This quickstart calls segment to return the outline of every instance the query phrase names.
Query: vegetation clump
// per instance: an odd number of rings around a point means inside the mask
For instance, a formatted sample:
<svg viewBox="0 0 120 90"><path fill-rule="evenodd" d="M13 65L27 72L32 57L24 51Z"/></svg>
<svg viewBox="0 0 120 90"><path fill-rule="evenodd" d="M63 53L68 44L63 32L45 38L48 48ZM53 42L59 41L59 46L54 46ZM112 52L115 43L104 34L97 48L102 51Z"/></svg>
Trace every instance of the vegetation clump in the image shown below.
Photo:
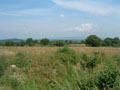
<svg viewBox="0 0 120 90"><path fill-rule="evenodd" d="M64 42L61 40L57 40L55 43L55 45L60 47L63 46L64 46Z"/></svg>
<svg viewBox="0 0 120 90"><path fill-rule="evenodd" d="M109 65L105 65L99 73L96 73L96 78L95 76L96 82L96 86L97 86L99 90L105 90L103 89L108 90L112 89L117 85L119 85L119 82L116 81L119 80L120 73L119 72L117 68L115 67L117 66Z"/></svg>
<svg viewBox="0 0 120 90"><path fill-rule="evenodd" d="M73 50L67 47L63 47L65 48L61 48L56 51L57 56L59 57L64 64L69 64L67 63L76 64L78 63L80 59L78 54Z"/></svg>

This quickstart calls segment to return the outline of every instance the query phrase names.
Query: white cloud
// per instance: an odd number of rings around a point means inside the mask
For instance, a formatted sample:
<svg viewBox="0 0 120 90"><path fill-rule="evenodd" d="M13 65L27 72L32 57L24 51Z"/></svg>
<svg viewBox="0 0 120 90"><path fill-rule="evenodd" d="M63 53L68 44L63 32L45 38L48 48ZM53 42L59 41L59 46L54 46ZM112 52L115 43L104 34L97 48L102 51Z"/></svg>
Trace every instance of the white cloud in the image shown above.
<svg viewBox="0 0 120 90"><path fill-rule="evenodd" d="M82 24L79 26L75 27L75 30L82 31L88 31L93 29L93 24L88 23L86 24Z"/></svg>
<svg viewBox="0 0 120 90"><path fill-rule="evenodd" d="M64 14L60 14L61 19L62 18L65 18L65 15Z"/></svg>
<svg viewBox="0 0 120 90"><path fill-rule="evenodd" d="M80 31L81 32L90 31L94 29L98 29L98 25L97 24L93 25L92 23L84 23L86 24L81 24L78 26L68 28L63 31Z"/></svg>
<svg viewBox="0 0 120 90"><path fill-rule="evenodd" d="M99 2L98 1L100 0L78 0L80 1L76 0L52 0L53 2L57 4L66 8L75 9L76 10L83 11L91 13L104 15L115 12L120 12L118 10L120 9L120 8L119 8L115 6L104 5L103 2L105 1Z"/></svg>

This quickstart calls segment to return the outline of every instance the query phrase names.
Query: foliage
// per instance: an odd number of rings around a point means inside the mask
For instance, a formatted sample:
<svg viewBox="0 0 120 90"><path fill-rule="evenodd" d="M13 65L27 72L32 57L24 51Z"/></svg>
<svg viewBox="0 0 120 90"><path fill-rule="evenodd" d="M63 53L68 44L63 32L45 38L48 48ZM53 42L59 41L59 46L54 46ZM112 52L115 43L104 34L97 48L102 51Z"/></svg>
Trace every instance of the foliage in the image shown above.
<svg viewBox="0 0 120 90"><path fill-rule="evenodd" d="M101 63L102 56L99 52L95 52L90 56L89 56L85 54L81 54L81 58L82 60L80 62L83 69L88 68L88 69L92 69L92 70L96 67L98 63Z"/></svg>
<svg viewBox="0 0 120 90"><path fill-rule="evenodd" d="M23 40L19 42L20 47L21 46L24 46L25 44L25 42Z"/></svg>
<svg viewBox="0 0 120 90"><path fill-rule="evenodd" d="M110 38L106 38L105 37L104 42L103 46L108 46L119 47L120 45L120 39L117 37L113 38L114 39Z"/></svg>
<svg viewBox="0 0 120 90"><path fill-rule="evenodd" d="M41 40L41 44L44 45L48 45L49 43L49 39L45 38Z"/></svg>
<svg viewBox="0 0 120 90"><path fill-rule="evenodd" d="M101 40L98 36L94 35L91 35L87 37L86 42L87 45L95 47L101 46Z"/></svg>
<svg viewBox="0 0 120 90"><path fill-rule="evenodd" d="M55 44L55 45L61 47L59 46L64 46L64 42L61 40L57 40Z"/></svg>
<svg viewBox="0 0 120 90"><path fill-rule="evenodd" d="M13 46L14 44L12 41L8 40L6 41L5 42L5 46Z"/></svg>
<svg viewBox="0 0 120 90"><path fill-rule="evenodd" d="M28 38L26 41L26 44L30 46L34 46L35 45L32 38Z"/></svg>
<svg viewBox="0 0 120 90"><path fill-rule="evenodd" d="M99 90L105 90L103 89L108 90L114 88L115 85L119 76L119 72L117 68L115 67L117 66L109 65L105 65L99 73L96 73L96 78L95 76L96 82L96 86L97 86Z"/></svg>
<svg viewBox="0 0 120 90"><path fill-rule="evenodd" d="M65 48L61 48L56 51L57 55L61 60L63 63L67 64L68 63L77 64L78 63L80 58L79 57L77 53L73 50L67 47L63 47Z"/></svg>
<svg viewBox="0 0 120 90"><path fill-rule="evenodd" d="M52 46L57 46L61 47L62 46L72 44L76 44L77 46L77 44L81 45L82 44L86 44L86 45L94 47L105 46L120 47L120 39L117 37L112 38L108 37L103 40L97 36L95 35L91 35L89 36L84 40L71 40L73 41L69 40L59 40L55 41L57 40L50 40L52 41L48 40L50 39L44 38L40 40L33 40L32 38L28 38L25 42L24 40L16 41L6 40L5 42L1 41L0 44L0 46L38 46L43 45L41 46L46 45L48 45L54 47Z"/></svg>

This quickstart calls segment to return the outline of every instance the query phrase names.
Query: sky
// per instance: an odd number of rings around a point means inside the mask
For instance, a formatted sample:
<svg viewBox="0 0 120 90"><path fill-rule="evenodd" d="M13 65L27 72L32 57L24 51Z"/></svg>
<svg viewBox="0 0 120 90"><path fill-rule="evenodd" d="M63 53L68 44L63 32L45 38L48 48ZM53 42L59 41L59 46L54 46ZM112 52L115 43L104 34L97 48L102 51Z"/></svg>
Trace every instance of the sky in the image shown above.
<svg viewBox="0 0 120 90"><path fill-rule="evenodd" d="M0 39L5 39L16 38L25 39L30 37L34 39L48 38L53 39L66 39L64 38L71 39L71 38L80 39L85 38L90 35L94 34L102 38L109 37L120 37L120 0L0 0Z"/></svg>

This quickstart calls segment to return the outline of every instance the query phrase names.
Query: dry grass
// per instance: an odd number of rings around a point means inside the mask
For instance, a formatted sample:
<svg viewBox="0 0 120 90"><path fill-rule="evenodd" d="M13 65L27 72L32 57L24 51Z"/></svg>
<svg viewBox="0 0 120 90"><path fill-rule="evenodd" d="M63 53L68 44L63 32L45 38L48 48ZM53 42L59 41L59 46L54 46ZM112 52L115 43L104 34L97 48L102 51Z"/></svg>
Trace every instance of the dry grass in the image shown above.
<svg viewBox="0 0 120 90"><path fill-rule="evenodd" d="M35 54L36 55L40 55L42 53L50 53L54 52L58 49L60 48L58 47L0 47L0 56L1 54L12 55L22 51L23 53L24 51L29 53L29 52L33 54L34 55ZM78 52L90 53L95 52L101 52L105 54L106 55L110 55L119 54L120 52L120 48L105 47L69 47L71 48Z"/></svg>

